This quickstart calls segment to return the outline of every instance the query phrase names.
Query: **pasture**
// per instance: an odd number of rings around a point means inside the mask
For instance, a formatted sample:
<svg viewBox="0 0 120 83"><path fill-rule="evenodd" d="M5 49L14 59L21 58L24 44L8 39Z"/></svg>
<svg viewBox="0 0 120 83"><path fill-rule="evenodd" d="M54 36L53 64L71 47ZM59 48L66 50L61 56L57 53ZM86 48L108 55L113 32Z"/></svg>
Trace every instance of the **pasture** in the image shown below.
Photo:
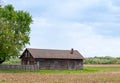
<svg viewBox="0 0 120 83"><path fill-rule="evenodd" d="M83 70L43 70L32 72L16 70L0 70L0 83L120 83L120 65L85 65Z"/></svg>

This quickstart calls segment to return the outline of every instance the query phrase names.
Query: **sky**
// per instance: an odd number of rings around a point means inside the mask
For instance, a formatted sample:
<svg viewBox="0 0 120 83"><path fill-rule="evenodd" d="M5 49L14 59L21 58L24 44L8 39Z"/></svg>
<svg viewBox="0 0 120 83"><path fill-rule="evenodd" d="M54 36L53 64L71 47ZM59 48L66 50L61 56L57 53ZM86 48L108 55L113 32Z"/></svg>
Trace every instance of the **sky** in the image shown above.
<svg viewBox="0 0 120 83"><path fill-rule="evenodd" d="M30 25L31 29L30 38L30 45L27 45L28 48L52 49L58 49L71 50L71 48L75 48L74 49L79 51L84 57L105 56L120 57L120 0L4 0L4 5L8 4L12 4L15 8L17 10L23 10L29 12L33 19L33 23Z"/></svg>

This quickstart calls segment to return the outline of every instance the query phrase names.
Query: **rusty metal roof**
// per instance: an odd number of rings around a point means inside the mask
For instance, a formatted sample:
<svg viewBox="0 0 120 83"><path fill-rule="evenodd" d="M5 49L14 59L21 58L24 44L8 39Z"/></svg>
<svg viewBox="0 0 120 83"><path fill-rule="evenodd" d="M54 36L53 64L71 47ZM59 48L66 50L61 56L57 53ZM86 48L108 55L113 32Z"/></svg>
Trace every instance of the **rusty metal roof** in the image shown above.
<svg viewBox="0 0 120 83"><path fill-rule="evenodd" d="M61 50L47 49L37 49L31 48L27 48L27 49L31 54L34 58L42 58L55 59L84 59L82 55L76 50L73 50L73 54L71 54L71 50Z"/></svg>

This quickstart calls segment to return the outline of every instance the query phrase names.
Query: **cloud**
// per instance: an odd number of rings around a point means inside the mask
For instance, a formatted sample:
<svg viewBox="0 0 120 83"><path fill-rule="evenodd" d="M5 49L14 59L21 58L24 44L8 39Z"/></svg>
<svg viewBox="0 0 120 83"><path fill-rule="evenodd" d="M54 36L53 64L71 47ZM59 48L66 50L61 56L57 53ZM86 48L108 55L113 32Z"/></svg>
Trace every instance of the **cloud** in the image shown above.
<svg viewBox="0 0 120 83"><path fill-rule="evenodd" d="M27 47L45 48L48 49L48 48L61 49L69 49L74 48L79 50L83 55L87 57L92 56L118 56L120 55L119 51L120 43L119 45L120 40L120 36L119 38L120 32L120 28L119 30L120 24L119 25L120 19L120 7L119 0L69 0L46 0L28 0L30 1L24 0L19 0L21 1L15 0L5 0L5 3L12 3L15 7L15 9L18 9L28 11L33 17L34 22L31 26L31 33L30 35L31 39L30 41L31 45Z"/></svg>
<svg viewBox="0 0 120 83"><path fill-rule="evenodd" d="M120 33L120 27L119 29L120 25L119 23L109 22L107 23L95 23L91 25L94 26L94 29L97 35L98 34L103 35L105 37L109 37L120 38L119 35L120 35L119 31Z"/></svg>
<svg viewBox="0 0 120 83"><path fill-rule="evenodd" d="M95 26L89 24L85 24L77 22L64 22L58 21L60 22L54 22L46 18L38 19L38 17L35 23L35 27L33 24L31 35L31 45L30 47L42 48L46 48L46 49L50 48L55 49L67 49L74 48L79 50L85 57L94 56L119 56L119 50L118 50L120 46L119 41L120 43L120 38L109 37L105 37L104 35L96 33L95 28Z"/></svg>

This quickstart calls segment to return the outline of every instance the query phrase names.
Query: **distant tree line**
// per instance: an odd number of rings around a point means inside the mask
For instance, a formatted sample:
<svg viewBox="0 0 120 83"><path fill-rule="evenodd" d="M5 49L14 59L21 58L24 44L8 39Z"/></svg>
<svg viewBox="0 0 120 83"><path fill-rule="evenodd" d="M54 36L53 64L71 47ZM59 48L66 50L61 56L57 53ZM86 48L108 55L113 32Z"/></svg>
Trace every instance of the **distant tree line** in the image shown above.
<svg viewBox="0 0 120 83"><path fill-rule="evenodd" d="M108 56L102 57L98 57L94 56L96 57L91 57L85 58L84 63L85 64L120 64L120 57L112 57Z"/></svg>

